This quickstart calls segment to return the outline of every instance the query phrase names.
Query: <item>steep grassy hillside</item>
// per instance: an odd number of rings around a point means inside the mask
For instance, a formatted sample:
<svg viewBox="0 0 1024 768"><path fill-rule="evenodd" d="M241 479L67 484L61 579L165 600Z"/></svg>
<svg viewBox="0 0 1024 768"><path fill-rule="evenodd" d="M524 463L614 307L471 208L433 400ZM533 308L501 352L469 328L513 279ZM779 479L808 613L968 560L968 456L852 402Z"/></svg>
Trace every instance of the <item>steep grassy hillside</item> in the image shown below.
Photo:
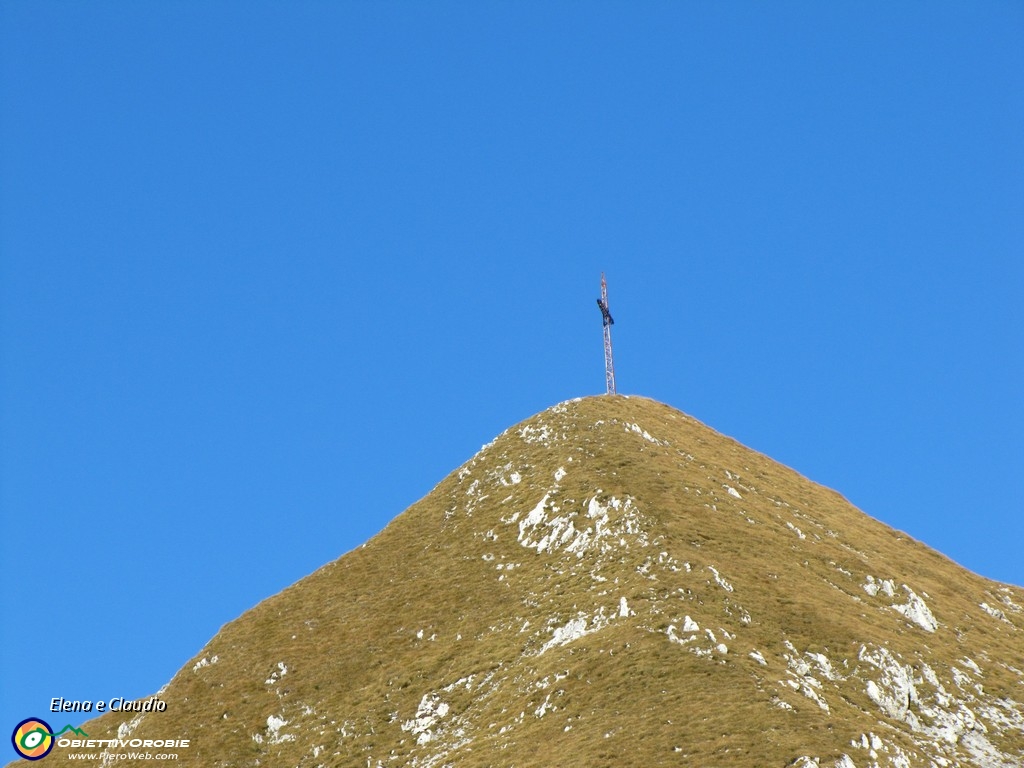
<svg viewBox="0 0 1024 768"><path fill-rule="evenodd" d="M131 719L111 713L84 725L91 738L191 739L178 764L202 766L641 766L1022 766L1024 757L1024 593L986 580L854 508L840 496L666 406L646 399L604 396L563 403L509 429L368 542L229 623L159 694L168 710ZM110 763L125 749L106 749Z"/></svg>

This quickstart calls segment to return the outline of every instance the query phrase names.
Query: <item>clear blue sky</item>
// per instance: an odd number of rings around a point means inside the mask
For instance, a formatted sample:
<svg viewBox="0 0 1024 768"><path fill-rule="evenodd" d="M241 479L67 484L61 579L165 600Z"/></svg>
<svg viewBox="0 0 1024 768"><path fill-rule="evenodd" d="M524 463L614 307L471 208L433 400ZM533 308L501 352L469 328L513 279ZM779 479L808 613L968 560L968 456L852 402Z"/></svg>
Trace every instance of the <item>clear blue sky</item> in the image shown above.
<svg viewBox="0 0 1024 768"><path fill-rule="evenodd" d="M47 712L50 698L104 699L152 694L227 621L370 537L502 429L565 398L604 391L600 315L595 305L601 270L608 274L620 391L663 400L847 496L862 509L987 577L1024 585L1024 299L1024 5L1018 2L904 3L58 2L7 0L0 4L0 500L2 512L0 727Z"/></svg>

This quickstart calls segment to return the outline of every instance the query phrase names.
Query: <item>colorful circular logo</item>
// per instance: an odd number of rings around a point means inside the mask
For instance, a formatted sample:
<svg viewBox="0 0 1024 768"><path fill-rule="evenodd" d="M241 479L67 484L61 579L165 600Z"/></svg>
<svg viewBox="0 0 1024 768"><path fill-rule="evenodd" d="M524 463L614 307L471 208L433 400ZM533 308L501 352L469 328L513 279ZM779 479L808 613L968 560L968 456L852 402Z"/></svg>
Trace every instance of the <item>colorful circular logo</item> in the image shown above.
<svg viewBox="0 0 1024 768"><path fill-rule="evenodd" d="M54 736L49 724L39 718L28 718L19 723L12 735L12 741L15 751L23 758L29 760L37 760L47 756L54 746Z"/></svg>

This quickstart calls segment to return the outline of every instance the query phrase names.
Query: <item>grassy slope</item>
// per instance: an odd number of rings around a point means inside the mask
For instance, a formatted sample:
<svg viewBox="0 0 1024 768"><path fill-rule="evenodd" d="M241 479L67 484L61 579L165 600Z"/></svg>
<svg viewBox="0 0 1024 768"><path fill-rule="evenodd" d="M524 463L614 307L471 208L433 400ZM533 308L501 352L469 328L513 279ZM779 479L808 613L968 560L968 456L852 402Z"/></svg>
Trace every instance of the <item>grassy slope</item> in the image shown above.
<svg viewBox="0 0 1024 768"><path fill-rule="evenodd" d="M853 508L843 498L661 404L639 398L599 397L562 405L512 428L367 543L227 624L162 692L168 711L143 717L131 738L192 738L180 757L187 765L406 766L786 765L807 754L828 765L848 753L859 768L873 759L850 743L871 732L884 740L878 764L902 750L914 764L927 764L920 743L900 717L886 717L865 690L882 672L858 656L883 645L920 679L927 663L944 686L977 710L982 696L1024 701L1024 616L1010 606L1024 604L1023 592L987 581ZM546 521L526 530L535 544L557 516L572 519L576 533L595 523L586 516L589 500L633 499L633 507L609 508L606 529L621 529L578 557L563 546L544 552L523 546L520 525L547 493ZM928 633L890 607L908 600L903 583L925 599L940 627ZM818 687L791 669L809 653L825 654L841 679L830 681L811 668ZM1015 724L985 736L1008 755L1024 755L1024 733ZM112 738L126 718L108 714L83 726L95 738ZM539 652L572 619L583 621L590 634ZM872 597L863 588L867 576L894 581L895 594ZM921 681L916 715L923 722L936 693ZM964 760L964 748L946 744L929 752ZM271 715L288 721L276 734L266 725ZM980 602L1003 609L1004 620L987 615ZM700 624L701 632L682 632L686 615ZM417 743L417 709L429 740ZM789 680L827 702L828 712ZM964 656L980 665L980 676L964 665ZM431 724L425 720L441 706L448 710ZM768 663L764 667L748 654L756 649ZM631 615L619 616L622 597ZM193 671L195 662L218 659Z"/></svg>

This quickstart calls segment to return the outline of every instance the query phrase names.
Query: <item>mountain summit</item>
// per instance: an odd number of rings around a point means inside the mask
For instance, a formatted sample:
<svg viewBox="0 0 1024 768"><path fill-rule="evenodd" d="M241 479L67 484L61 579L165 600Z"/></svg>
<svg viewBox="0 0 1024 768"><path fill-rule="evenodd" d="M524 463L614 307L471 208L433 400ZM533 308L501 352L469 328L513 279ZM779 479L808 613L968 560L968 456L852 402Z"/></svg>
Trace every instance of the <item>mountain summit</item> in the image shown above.
<svg viewBox="0 0 1024 768"><path fill-rule="evenodd" d="M159 693L165 712L109 713L82 726L93 739L189 739L179 758L189 766L458 766L659 766L884 768L890 766L1022 766L1024 758L1024 591L982 578L859 511L838 495L663 404L637 397L599 396L561 403L507 430L369 541L227 624ZM111 763L123 748L106 747Z"/></svg>

